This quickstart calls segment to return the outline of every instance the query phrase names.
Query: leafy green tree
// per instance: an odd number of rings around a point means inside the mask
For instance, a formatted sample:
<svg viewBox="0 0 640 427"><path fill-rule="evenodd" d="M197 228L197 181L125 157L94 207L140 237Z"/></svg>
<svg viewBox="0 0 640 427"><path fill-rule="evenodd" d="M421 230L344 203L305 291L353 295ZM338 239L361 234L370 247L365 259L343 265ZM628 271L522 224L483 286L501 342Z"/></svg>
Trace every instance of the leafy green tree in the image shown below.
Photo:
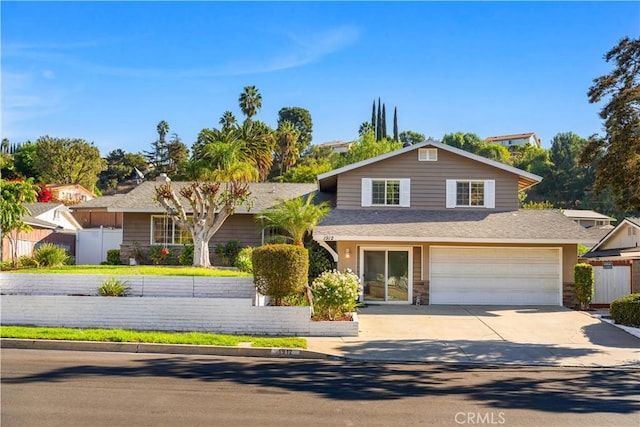
<svg viewBox="0 0 640 427"><path fill-rule="evenodd" d="M40 138L35 142L36 150L33 167L42 180L49 183L72 184L79 184L90 190L94 190L97 182L99 173L106 167L105 161L100 156L99 149L92 144L80 139L56 138L45 136Z"/></svg>
<svg viewBox="0 0 640 427"><path fill-rule="evenodd" d="M297 148L299 153L302 153L306 151L312 142L312 138L313 124L310 112L304 108L298 107L284 107L279 110L278 115L278 128L284 122L289 122L293 124L298 133Z"/></svg>
<svg viewBox="0 0 640 427"><path fill-rule="evenodd" d="M11 246L12 263L14 267L17 265L17 236L20 231L29 231L30 227L22 221L23 216L29 214L28 210L24 207L24 203L32 203L36 201L37 193L37 186L33 185L33 180L30 178L25 181L8 181L0 179L0 228L2 240L7 237ZM2 248L0 248L0 254L2 254Z"/></svg>
<svg viewBox="0 0 640 427"><path fill-rule="evenodd" d="M473 133L468 133L458 132L444 135L442 139L442 143L454 147L473 153L477 153L481 146L483 141L478 135Z"/></svg>
<svg viewBox="0 0 640 427"><path fill-rule="evenodd" d="M426 140L425 135L414 131L406 131L400 132L398 140L404 144L414 144L425 141Z"/></svg>
<svg viewBox="0 0 640 427"><path fill-rule="evenodd" d="M186 145L181 140L177 134L173 133L171 140L166 144L167 162L164 172L168 174L171 178L175 178L178 175L180 167L189 159L189 151Z"/></svg>
<svg viewBox="0 0 640 427"><path fill-rule="evenodd" d="M309 165L300 165L291 169L282 175L281 181L289 183L317 183L317 176L333 169L330 163L326 163Z"/></svg>
<svg viewBox="0 0 640 427"><path fill-rule="evenodd" d="M218 182L209 182L205 183L196 181L180 188L176 194L171 181L156 187L156 199L163 207L171 218L182 227L191 233L194 249L193 266L210 267L209 244L210 240L220 228L228 217L234 214L235 210L238 206L246 205L250 206L251 202L249 198L250 194L247 182L233 181L224 183ZM188 201L192 211L188 214L178 194Z"/></svg>
<svg viewBox="0 0 640 427"><path fill-rule="evenodd" d="M482 143L477 149L476 154L486 158L507 164L511 164L511 156L509 150L505 147L500 144Z"/></svg>
<svg viewBox="0 0 640 427"><path fill-rule="evenodd" d="M360 126L358 131L358 135L361 136L369 132L374 133L374 130L369 122L363 122Z"/></svg>
<svg viewBox="0 0 640 427"><path fill-rule="evenodd" d="M14 153L14 167L17 173L23 177L26 178L32 177L37 182L41 180L37 171L34 166L36 157L36 144L28 142L18 147Z"/></svg>
<svg viewBox="0 0 640 427"><path fill-rule="evenodd" d="M264 229L270 228L283 230L288 234L294 245L303 246L304 236L311 231L329 212L330 207L328 202L322 202L318 204L313 204L314 194L309 194L306 198L302 197L283 201L279 204L257 216L258 220L262 221Z"/></svg>
<svg viewBox="0 0 640 427"><path fill-rule="evenodd" d="M605 136L592 136L586 145L581 157L581 164L592 164L596 166L595 188L596 193L600 193L607 187L611 189L617 206L625 210L640 212L640 39L632 39L625 37L603 57L607 62L614 61L615 67L609 74L596 78L588 91L589 103L596 103L606 99L606 103L600 112L600 117L604 120Z"/></svg>
<svg viewBox="0 0 640 427"><path fill-rule="evenodd" d="M255 86L246 86L243 91L239 97L239 105L241 110L248 120L255 116L262 106L262 96L258 90Z"/></svg>
<svg viewBox="0 0 640 427"><path fill-rule="evenodd" d="M136 168L142 172L146 170L147 166L147 162L144 156L139 153L127 153L121 149L117 149L110 152L105 159L106 163L106 169L101 172L99 176L98 187L102 190L107 190L112 189L134 177Z"/></svg>
<svg viewBox="0 0 640 427"><path fill-rule="evenodd" d="M582 207L582 200L584 199L585 189L592 185L594 178L593 171L588 167L579 166L579 159L580 155L587 143L586 140L571 132L557 134L552 140L549 157L552 164L551 170L548 179L553 182L553 186L547 189L549 200L553 201L557 206L567 208L577 208Z"/></svg>
<svg viewBox="0 0 640 427"><path fill-rule="evenodd" d="M365 134L359 138L359 140L353 143L348 151L336 166L337 167L342 166L364 160L402 148L402 143L385 138L377 142L372 134Z"/></svg>

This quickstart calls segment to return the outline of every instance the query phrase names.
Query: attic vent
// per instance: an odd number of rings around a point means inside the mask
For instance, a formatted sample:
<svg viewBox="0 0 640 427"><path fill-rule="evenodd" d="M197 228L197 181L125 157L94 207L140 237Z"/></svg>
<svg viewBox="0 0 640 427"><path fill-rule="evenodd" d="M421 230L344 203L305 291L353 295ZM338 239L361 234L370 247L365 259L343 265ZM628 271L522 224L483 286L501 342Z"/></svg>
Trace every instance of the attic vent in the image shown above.
<svg viewBox="0 0 640 427"><path fill-rule="evenodd" d="M423 148L418 150L418 160L421 161L437 161L437 149L435 148Z"/></svg>

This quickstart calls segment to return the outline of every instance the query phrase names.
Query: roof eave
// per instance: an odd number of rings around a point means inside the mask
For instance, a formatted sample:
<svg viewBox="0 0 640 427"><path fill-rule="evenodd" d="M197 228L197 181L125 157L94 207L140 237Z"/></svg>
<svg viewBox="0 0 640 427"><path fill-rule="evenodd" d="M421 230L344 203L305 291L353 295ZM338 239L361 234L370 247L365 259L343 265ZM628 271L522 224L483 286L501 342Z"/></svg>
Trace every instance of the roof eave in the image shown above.
<svg viewBox="0 0 640 427"><path fill-rule="evenodd" d="M350 241L373 242L396 242L437 243L474 243L497 244L585 244L584 239L571 238L565 239L529 239L507 238L472 238L450 237L431 237L409 236L377 236L333 235L328 239L323 235L317 235L314 232L313 239L317 241Z"/></svg>

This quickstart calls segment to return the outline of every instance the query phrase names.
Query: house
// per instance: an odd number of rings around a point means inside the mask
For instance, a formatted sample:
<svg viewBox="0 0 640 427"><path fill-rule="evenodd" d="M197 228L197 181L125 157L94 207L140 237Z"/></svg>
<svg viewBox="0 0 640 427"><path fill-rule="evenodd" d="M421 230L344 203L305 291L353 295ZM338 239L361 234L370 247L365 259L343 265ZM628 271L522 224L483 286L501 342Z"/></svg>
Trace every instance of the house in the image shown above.
<svg viewBox="0 0 640 427"><path fill-rule="evenodd" d="M329 147L336 153L344 153L348 152L353 142L350 142L338 140L339 141L331 141L318 144L319 147Z"/></svg>
<svg viewBox="0 0 640 427"><path fill-rule="evenodd" d="M29 203L23 204L29 214L22 217L23 222L33 228L28 232L18 232L16 236L17 254L19 257L25 255L30 256L39 245L46 242L53 243L64 248L71 254L75 255L75 237L76 231L82 228L72 215L68 207L61 203ZM9 239L5 237L2 242L2 260L7 260L11 259L11 248Z"/></svg>
<svg viewBox="0 0 640 427"><path fill-rule="evenodd" d="M318 175L319 191L334 194L336 208L314 229L313 238L332 254L339 270L349 268L360 276L364 289L363 301L367 303L392 303L512 305L574 305L573 268L577 261L577 243L590 239L585 230L556 210L519 210L518 192L539 183L542 177L430 140Z"/></svg>
<svg viewBox="0 0 640 427"><path fill-rule="evenodd" d="M499 144L508 148L519 146L523 146L527 144L540 148L542 143L535 133L531 132L529 133L515 134L509 135L493 136L485 138L486 141L495 144Z"/></svg>
<svg viewBox="0 0 640 427"><path fill-rule="evenodd" d="M44 187L51 192L52 199L70 205L93 199L97 197L95 194L79 184L48 184Z"/></svg>
<svg viewBox="0 0 640 427"><path fill-rule="evenodd" d="M109 201L106 212L122 214L122 235L121 258L128 259L133 247L138 246L143 249L155 245L169 246L180 252L184 244L190 243L190 234L184 230L168 216L162 206L155 201L155 189L161 182L148 181L142 183L125 195L115 197ZM269 231L263 231L255 219L256 215L277 204L282 200L305 196L316 191L317 184L259 183L250 183L252 205L250 209L244 205L237 208L234 215L230 216L216 233L210 242L211 255L214 256L214 249L218 243L224 244L232 240L238 240L242 246L258 246L269 240ZM189 182L172 182L172 186L177 194ZM188 202L183 199L183 205L188 208ZM163 176L157 179L164 181Z"/></svg>
<svg viewBox="0 0 640 427"><path fill-rule="evenodd" d="M640 218L629 217L623 220L603 238L587 253L582 256L584 260L594 266L595 285L594 297L591 304L609 304L612 300L630 293L640 293Z"/></svg>
<svg viewBox="0 0 640 427"><path fill-rule="evenodd" d="M591 236L592 240L599 241L609 233L614 227L614 226L610 223L616 219L591 210L579 210L565 209L561 212L569 218L586 229L587 233ZM587 244L586 246L592 246Z"/></svg>
<svg viewBox="0 0 640 427"><path fill-rule="evenodd" d="M606 215L596 212L592 210L578 210L566 209L561 212L570 219L574 221L578 224L586 228L595 227L609 226L616 219Z"/></svg>

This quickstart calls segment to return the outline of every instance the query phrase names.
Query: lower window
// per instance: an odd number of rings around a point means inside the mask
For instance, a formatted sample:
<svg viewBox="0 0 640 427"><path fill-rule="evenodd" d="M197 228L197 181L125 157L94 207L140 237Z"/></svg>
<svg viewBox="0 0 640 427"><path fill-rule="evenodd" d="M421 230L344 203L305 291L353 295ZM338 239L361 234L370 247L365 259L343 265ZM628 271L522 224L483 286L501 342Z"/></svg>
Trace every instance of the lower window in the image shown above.
<svg viewBox="0 0 640 427"><path fill-rule="evenodd" d="M151 227L151 244L165 244L178 245L193 244L191 233L178 224L171 218L164 216L152 216Z"/></svg>

